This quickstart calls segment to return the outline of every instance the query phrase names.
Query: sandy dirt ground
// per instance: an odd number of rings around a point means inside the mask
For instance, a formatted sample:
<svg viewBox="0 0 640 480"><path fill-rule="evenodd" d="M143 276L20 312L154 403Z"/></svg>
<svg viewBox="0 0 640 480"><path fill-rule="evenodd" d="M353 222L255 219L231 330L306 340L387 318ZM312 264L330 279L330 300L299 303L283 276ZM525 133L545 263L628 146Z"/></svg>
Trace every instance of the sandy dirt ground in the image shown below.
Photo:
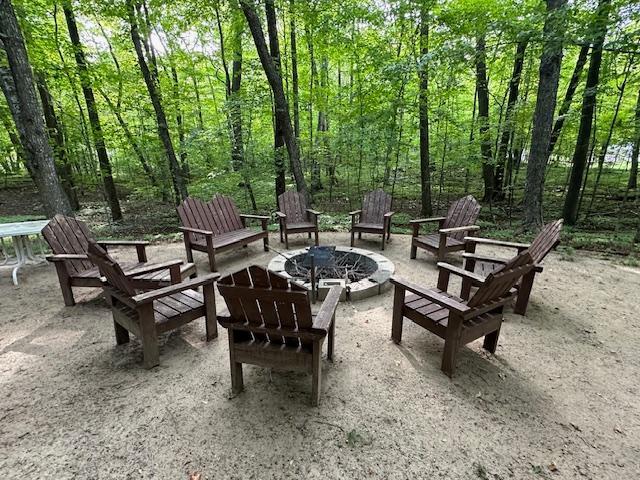
<svg viewBox="0 0 640 480"><path fill-rule="evenodd" d="M226 330L210 343L205 343L203 319L161 338L160 367L143 370L141 346L133 336L129 345L116 346L111 318L98 289L76 289L77 307L64 307L52 265L31 266L22 273L20 287L13 287L8 270L0 270L0 479L185 479L197 472L205 479L329 478L450 479L640 479L640 367L640 270L577 252L570 262L553 253L535 285L527 317L507 313L496 355L486 354L479 340L463 349L453 381L439 371L443 341L408 321L400 347L390 340L392 292L360 302L341 304L337 315L335 363L325 362L320 408L309 407L311 379L307 374L279 372L245 365L245 391L236 397L231 394ZM396 264L396 275L433 287L438 273L433 258L420 251L417 260L409 261L409 237L395 235L386 254ZM248 264L266 265L272 256L257 244L221 255L218 264L223 274ZM178 243L150 247L150 261L184 257L183 245ZM324 244L348 244L348 234L321 234ZM207 271L204 254L196 254L199 271ZM377 237L357 245L378 250ZM299 236L291 248L305 246L307 238ZM131 258L131 252L116 250L118 258ZM218 311L226 308L218 297ZM452 256L451 263L460 263L460 257ZM281 248L272 234L272 245Z"/></svg>

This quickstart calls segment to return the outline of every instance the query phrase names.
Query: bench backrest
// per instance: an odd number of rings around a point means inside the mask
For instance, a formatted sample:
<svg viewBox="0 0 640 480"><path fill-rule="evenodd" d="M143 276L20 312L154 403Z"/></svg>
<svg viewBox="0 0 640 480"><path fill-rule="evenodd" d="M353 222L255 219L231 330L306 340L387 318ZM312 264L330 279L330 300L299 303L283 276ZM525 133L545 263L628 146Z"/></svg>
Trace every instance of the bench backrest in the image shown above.
<svg viewBox="0 0 640 480"><path fill-rule="evenodd" d="M471 195L466 196L461 198L452 203L448 211L444 222L442 228L452 228L470 225L474 224L478 218L481 207L477 200ZM449 235L452 238L459 240L463 240L466 235L468 235L468 232L456 232Z"/></svg>
<svg viewBox="0 0 640 480"><path fill-rule="evenodd" d="M381 189L377 189L366 194L363 199L362 208L362 212L360 216L360 222L364 223L383 224L383 217L385 213L391 211L392 197Z"/></svg>
<svg viewBox="0 0 640 480"><path fill-rule="evenodd" d="M563 219L556 220L556 221L546 224L535 238L528 249L535 263L537 264L543 261L547 254L557 246L560 242L560 234L563 224Z"/></svg>
<svg viewBox="0 0 640 480"><path fill-rule="evenodd" d="M278 196L278 203L280 211L285 214L287 223L298 223L307 221L308 216L306 210L308 208L304 196L299 192L293 190L289 190Z"/></svg>
<svg viewBox="0 0 640 480"><path fill-rule="evenodd" d="M276 343L298 346L300 338L312 328L312 316L309 295L305 288L291 283L284 277L258 266L250 266L218 280L217 286L227 305L230 315L226 320L220 322L225 326L235 326L251 333L256 340L261 341L267 340Z"/></svg>
<svg viewBox="0 0 640 480"><path fill-rule="evenodd" d="M136 292L131 283L124 273L118 262L113 259L104 249L92 240L88 245L87 255L92 262L99 267L100 273L104 276L111 287L119 291L126 296L135 296Z"/></svg>
<svg viewBox="0 0 640 480"><path fill-rule="evenodd" d="M239 212L233 200L227 196L219 195L215 195L211 201L205 202L197 198L189 197L182 202L177 208L179 217L183 226L193 228L210 231L217 235L237 230L244 228ZM193 238L199 236L191 234Z"/></svg>
<svg viewBox="0 0 640 480"><path fill-rule="evenodd" d="M503 265L488 275L483 283L466 304L470 307L478 307L498 300L509 292L524 274L528 272L534 267L533 260L528 250L525 250Z"/></svg>
<svg viewBox="0 0 640 480"><path fill-rule="evenodd" d="M52 250L54 254L87 254L88 243L94 240L93 235L85 223L72 217L56 214L42 230L43 236ZM78 274L87 270L94 268L94 266L90 260L70 260L65 262L71 275Z"/></svg>

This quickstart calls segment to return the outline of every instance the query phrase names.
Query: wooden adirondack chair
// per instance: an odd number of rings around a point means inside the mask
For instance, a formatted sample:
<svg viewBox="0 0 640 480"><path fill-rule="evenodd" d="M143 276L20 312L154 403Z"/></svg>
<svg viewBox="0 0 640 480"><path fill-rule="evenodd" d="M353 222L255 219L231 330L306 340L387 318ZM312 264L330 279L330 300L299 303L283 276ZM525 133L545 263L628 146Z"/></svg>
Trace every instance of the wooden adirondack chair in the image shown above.
<svg viewBox="0 0 640 480"><path fill-rule="evenodd" d="M315 233L315 245L319 246L318 219L321 212L308 208L303 194L290 190L278 196L278 203L280 210L276 212L279 220L280 234L280 242L284 241L286 249L289 249L288 236L289 233L309 233L309 238L311 238L311 233Z"/></svg>
<svg viewBox="0 0 640 480"><path fill-rule="evenodd" d="M87 250L89 242L96 241L92 233L85 223L74 218L58 214L54 216L42 231L43 236L51 248L53 255L47 256L47 260L55 265L65 305L70 306L75 305L72 287L98 287L102 285L98 268L87 258ZM145 241L97 241L105 250L110 246L127 246L136 248L138 258L138 262L129 262L121 264L123 269L138 289L151 289L169 285L171 281L169 268L174 265L180 265L179 271L182 278L196 274L196 266L192 263L185 263L181 260L159 263L147 263L146 247L149 243ZM145 266L155 267L152 273L132 275L132 273Z"/></svg>
<svg viewBox="0 0 640 480"><path fill-rule="evenodd" d="M112 311L117 345L129 342L129 331L137 336L142 344L145 368L151 368L159 364L158 335L177 328L198 318L205 317L206 331L206 340L209 341L217 337L216 311L215 305L214 282L220 276L214 273L186 281L176 279L177 283L140 294L117 262L110 257L104 249L94 242L90 242L87 253L90 260L99 267L100 271L107 278L103 282L103 288L106 300ZM152 273L156 267L148 266L140 269ZM202 294L195 289L203 286Z"/></svg>
<svg viewBox="0 0 640 480"><path fill-rule="evenodd" d="M478 202L471 194L454 202L450 207L445 217L438 217L410 220L413 230L410 258L415 260L418 247L429 251L435 255L439 261L443 261L447 254L454 251L465 250L464 239L466 232L479 230L479 226L473 224L477 219L481 208ZM438 222L438 233L419 235L420 225L428 222Z"/></svg>
<svg viewBox="0 0 640 480"><path fill-rule="evenodd" d="M239 393L243 388L242 364L247 363L271 368L312 372L312 405L318 405L321 387L321 353L324 339L328 337L328 359L333 360L335 325L335 313L343 287L335 286L331 288L317 315L312 315L309 293L304 287L289 283L286 278L257 266L251 266L221 279L218 283L218 290L225 300L229 311L229 316L219 316L218 320L228 331L232 386L234 392Z"/></svg>
<svg viewBox="0 0 640 480"><path fill-rule="evenodd" d="M528 249L529 254L533 257L534 268L522 277L522 281L517 284L518 296L514 308L514 312L521 315L525 315L536 274L543 271L543 262L546 255L560 244L560 235L563 224L563 219L559 219L544 226L531 244L517 243L478 237L466 237L466 251L463 255L465 262L464 269L472 272L484 279L499 266L505 264L508 260L493 257L476 253L476 245L486 245L516 249L518 253ZM468 298L472 286L478 286L471 278L463 280L462 298Z"/></svg>
<svg viewBox="0 0 640 480"><path fill-rule="evenodd" d="M390 239L391 230L391 217L395 212L391 211L392 197L381 189L378 189L366 194L363 199L362 208L348 213L351 217L351 246L354 247L354 238L356 231L358 234L358 238L362 238L362 233L373 233L382 235L381 249L385 250L385 235L387 243Z"/></svg>
<svg viewBox="0 0 640 480"><path fill-rule="evenodd" d="M264 250L268 252L268 235L267 226L268 216L240 214L233 200L226 196L216 194L211 201L207 202L190 197L176 208L182 224L180 228L184 235L184 240L188 261L193 262L193 250L204 252L208 254L211 272L216 271L215 253L239 246L244 246L263 238ZM255 219L261 221L261 230L257 231L246 227L246 219Z"/></svg>
<svg viewBox="0 0 640 480"><path fill-rule="evenodd" d="M491 353L495 353L503 317L503 306L511 302L516 293L513 287L518 280L533 268L533 261L528 252L524 251L490 274L484 280L465 270L442 262L438 263L439 271L438 288L427 289L413 283L395 278L390 279L395 286L392 329L392 338L395 343L400 343L402 338L403 318L407 318L445 340L441 371L451 377L455 370L457 353L460 347L484 336L483 347ZM468 301L447 292L450 274L454 273L464 278L471 278L481 283L477 291Z"/></svg>

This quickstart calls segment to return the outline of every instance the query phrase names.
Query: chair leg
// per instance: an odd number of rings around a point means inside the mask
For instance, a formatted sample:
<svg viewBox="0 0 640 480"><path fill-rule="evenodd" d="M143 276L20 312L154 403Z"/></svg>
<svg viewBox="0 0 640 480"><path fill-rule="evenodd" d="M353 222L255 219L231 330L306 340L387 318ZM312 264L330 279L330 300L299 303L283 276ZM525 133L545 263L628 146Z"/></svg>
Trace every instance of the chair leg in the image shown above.
<svg viewBox="0 0 640 480"><path fill-rule="evenodd" d="M122 326L114 319L113 324L114 322L114 327L116 340L116 344L119 345L125 344L129 342L130 338L128 330Z"/></svg>
<svg viewBox="0 0 640 480"><path fill-rule="evenodd" d="M285 236L285 249L289 250L288 234L285 229L284 238Z"/></svg>
<svg viewBox="0 0 640 480"><path fill-rule="evenodd" d="M358 232L358 239L361 240L362 238L362 232Z"/></svg>
<svg viewBox="0 0 640 480"><path fill-rule="evenodd" d="M216 312L215 295L213 283L203 285L203 292L205 307L205 309L206 342L215 339L218 335L216 316Z"/></svg>
<svg viewBox="0 0 640 480"><path fill-rule="evenodd" d="M308 233L308 238L311 239L311 235L312 235L310 230Z"/></svg>
<svg viewBox="0 0 640 480"><path fill-rule="evenodd" d="M319 246L319 233L317 229L315 231L315 245L318 246Z"/></svg>
<svg viewBox="0 0 640 480"><path fill-rule="evenodd" d="M354 247L355 232L354 232L352 228L351 233L350 246L353 247Z"/></svg>
<svg viewBox="0 0 640 480"><path fill-rule="evenodd" d="M240 393L243 389L243 378L242 363L236 362L235 359L235 351L234 347L235 341L234 336L234 332L231 328L228 331L230 366L231 374L232 392L236 394Z"/></svg>
<svg viewBox="0 0 640 480"><path fill-rule="evenodd" d="M334 314L328 334L328 345L327 356L328 360L333 361L334 352L335 330L335 314Z"/></svg>
<svg viewBox="0 0 640 480"><path fill-rule="evenodd" d="M216 272L215 252L214 250L210 249L208 250L208 254L210 269L211 272Z"/></svg>
<svg viewBox="0 0 640 480"><path fill-rule="evenodd" d="M402 288L396 285L394 291L393 315L392 320L392 331L391 336L393 341L398 345L401 341L403 326L403 315L402 311L404 306L405 294L405 290Z"/></svg>
<svg viewBox="0 0 640 480"><path fill-rule="evenodd" d="M416 246L412 244L410 252L410 259L415 259L417 255L417 248Z"/></svg>
<svg viewBox="0 0 640 480"><path fill-rule="evenodd" d="M381 245L381 250L384 251L385 247L385 240L386 234L383 229Z"/></svg>
<svg viewBox="0 0 640 480"><path fill-rule="evenodd" d="M521 315L525 315L527 308L536 272L532 270L523 276L521 281L514 310L515 313Z"/></svg>
<svg viewBox="0 0 640 480"><path fill-rule="evenodd" d="M500 326L496 330L488 334L484 337L483 348L493 354L495 353L497 347L500 331Z"/></svg>
<svg viewBox="0 0 640 480"><path fill-rule="evenodd" d="M144 367L149 369L159 365L159 353L158 338L155 324L153 306L151 303L138 309L140 324L141 343L142 343L144 363Z"/></svg>
<svg viewBox="0 0 640 480"><path fill-rule="evenodd" d="M75 302L71 285L71 279L63 262L55 262L56 270L58 276L59 282L63 297L64 303L67 306L74 306Z"/></svg>
<svg viewBox="0 0 640 480"><path fill-rule="evenodd" d="M191 247L189 243L187 242L185 242L185 247L187 260L189 263L193 263L193 252Z"/></svg>
<svg viewBox="0 0 640 480"><path fill-rule="evenodd" d="M265 252L268 252L269 250L269 237L267 233L263 239L263 248Z"/></svg>
<svg viewBox="0 0 640 480"><path fill-rule="evenodd" d="M322 345L320 341L314 341L312 349L312 393L311 400L312 406L318 406L320 401L321 381L321 349Z"/></svg>
<svg viewBox="0 0 640 480"><path fill-rule="evenodd" d="M445 337L445 343L441 367L442 371L450 377L452 377L455 372L456 364L456 359L459 348L461 328L461 319L455 320L450 312L449 321L449 325L448 325Z"/></svg>

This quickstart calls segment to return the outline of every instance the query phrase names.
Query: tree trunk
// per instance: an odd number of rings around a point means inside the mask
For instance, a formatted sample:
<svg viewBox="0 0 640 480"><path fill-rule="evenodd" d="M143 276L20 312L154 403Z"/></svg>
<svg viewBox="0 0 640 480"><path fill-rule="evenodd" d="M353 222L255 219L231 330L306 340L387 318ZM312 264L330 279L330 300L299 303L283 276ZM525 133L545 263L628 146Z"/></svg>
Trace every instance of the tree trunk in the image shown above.
<svg viewBox="0 0 640 480"><path fill-rule="evenodd" d="M286 188L285 145L283 120L277 115L275 115L274 122L274 155L275 179L275 194L277 203L277 197L285 192ZM274 0L265 0L265 11L267 22L270 55L281 83L282 83L281 70L280 53L277 28L277 21Z"/></svg>
<svg viewBox="0 0 640 480"><path fill-rule="evenodd" d="M482 164L482 171L484 186L484 201L490 201L493 197L494 187L495 183L494 172L494 168L492 164L492 156L489 120L489 94L486 67L485 36L481 33L477 38L475 59L476 73L476 84L478 100L478 118Z"/></svg>
<svg viewBox="0 0 640 480"><path fill-rule="evenodd" d="M494 190L494 198L500 200L504 199L504 175L509 143L513 136L515 124L514 121L514 110L518 99L520 82L527 43L526 41L519 41L516 47L516 50L512 75L509 84L507 103L500 140L497 148Z"/></svg>
<svg viewBox="0 0 640 480"><path fill-rule="evenodd" d="M566 26L566 7L567 0L547 0L547 10L544 27L543 40L543 49L540 61L539 76L536 104L533 119L533 126L524 195L524 227L528 229L537 229L543 225L543 195L546 165L549 157L549 145L554 116L563 50L563 38Z"/></svg>
<svg viewBox="0 0 640 480"><path fill-rule="evenodd" d="M80 208L73 179L71 166L69 163L63 132L55 112L53 99L49 91L44 76L35 72L35 77L38 91L43 109L45 122L56 161L56 168L63 188L70 202L71 207L75 212Z"/></svg>
<svg viewBox="0 0 640 480"><path fill-rule="evenodd" d="M9 0L0 0L0 45L6 52L8 68L0 67L0 84L15 122L25 158L26 165L36 184L47 216L51 217L57 214L73 215L72 208L56 174L53 152L47 137L42 108L38 102L34 80L22 34L12 4Z"/></svg>
<svg viewBox="0 0 640 480"><path fill-rule="evenodd" d="M113 178L111 165L105 144L102 129L87 63L80 39L74 14L72 10L70 0L63 1L63 9L72 45L73 45L75 58L81 85L86 105L95 147L98 157L100 172L104 186L106 196L111 212L112 219L116 221L122 218L122 214Z"/></svg>
<svg viewBox="0 0 640 480"><path fill-rule="evenodd" d="M324 165L329 165L328 156L329 158L329 148L327 134L329 127L327 110L328 100L327 92L328 84L328 59L326 56L321 59L319 90L317 94L320 99L318 112L316 144L320 144L318 148L314 148L314 156L312 165L311 180L311 192L314 193L323 189L321 178L321 170L322 170L318 156L324 157Z"/></svg>
<svg viewBox="0 0 640 480"><path fill-rule="evenodd" d="M137 56L139 65L156 115L156 119L158 134L166 154L169 168L171 174L175 197L176 205L188 196L187 189L180 166L177 159L170 134L165 112L162 103L157 73L157 69L154 56L151 50L142 39L140 35L133 0L126 1L131 36ZM147 51L151 62L151 70L145 56L145 50Z"/></svg>
<svg viewBox="0 0 640 480"><path fill-rule="evenodd" d="M631 160L630 175L627 189L637 189L638 164L640 153L640 90L638 94L635 111L635 119L634 117L635 128Z"/></svg>
<svg viewBox="0 0 640 480"><path fill-rule="evenodd" d="M300 132L299 105L299 84L298 71L297 48L297 40L295 16L295 0L290 0L290 50L292 69L292 88L293 104L294 126L294 135L299 142Z"/></svg>
<svg viewBox="0 0 640 480"><path fill-rule="evenodd" d="M607 25L611 8L611 0L600 0L593 27L594 35L593 49L591 56L583 98L580 123L576 145L573 157L571 174L563 210L563 216L567 225L574 225L577 221L580 193L583 183L583 179L588 156L591 133L602 57L603 45L607 30Z"/></svg>
<svg viewBox="0 0 640 480"><path fill-rule="evenodd" d="M280 119L291 164L298 191L304 195L306 200L310 203L310 199L300 162L299 147L292 128L288 105L284 91L282 81L277 67L269 53L260 21L254 9L252 0L240 0L241 5L251 31L258 54L273 94L274 107L276 118Z"/></svg>
<svg viewBox="0 0 640 480"><path fill-rule="evenodd" d="M586 62L590 46L588 43L586 45L582 46L571 78L566 91L564 99L558 112L558 115L554 124L551 135L549 149L549 156L552 153L559 137L567 114L571 106L573 98L579 82L582 71Z"/></svg>
<svg viewBox="0 0 640 480"><path fill-rule="evenodd" d="M421 56L419 74L419 112L420 170L421 192L421 213L424 215L432 215L431 183L431 172L430 161L429 138L428 97L428 68L427 63L429 31L429 11L424 1L420 11L420 48Z"/></svg>
<svg viewBox="0 0 640 480"><path fill-rule="evenodd" d="M231 117L232 135L232 158L234 169L238 170L244 168L244 152L243 143L242 120L241 102L240 93L242 73L242 35L244 18L234 20L233 53L231 84L229 91L229 99L230 105L229 109Z"/></svg>
<svg viewBox="0 0 640 480"><path fill-rule="evenodd" d="M188 182L189 176L189 168L185 143L185 134L184 121L181 107L180 88L177 70L173 62L170 67L173 84L173 99L175 103L176 115L176 123L178 131L180 165L184 179Z"/></svg>

